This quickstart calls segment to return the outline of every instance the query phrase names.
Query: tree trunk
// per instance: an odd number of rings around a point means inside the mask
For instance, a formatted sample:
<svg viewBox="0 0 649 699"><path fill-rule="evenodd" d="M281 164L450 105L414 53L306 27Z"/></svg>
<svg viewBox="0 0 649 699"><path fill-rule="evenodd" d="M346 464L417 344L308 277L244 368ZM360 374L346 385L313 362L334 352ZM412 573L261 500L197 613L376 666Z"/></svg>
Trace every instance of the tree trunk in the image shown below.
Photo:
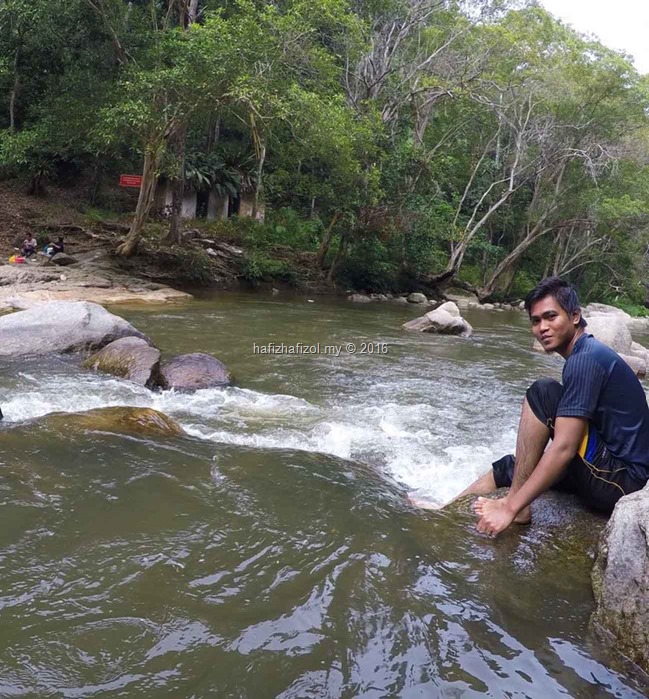
<svg viewBox="0 0 649 699"><path fill-rule="evenodd" d="M103 170L102 161L98 156L95 160L92 184L89 195L90 203L94 205L97 202L101 188L103 176Z"/></svg>
<svg viewBox="0 0 649 699"><path fill-rule="evenodd" d="M262 176L266 153L266 146L264 141L260 141L260 146L257 170L252 214L252 219L257 219L258 209L262 194Z"/></svg>
<svg viewBox="0 0 649 699"><path fill-rule="evenodd" d="M188 26L196 22L198 10L198 0L189 0L189 4L187 14L187 26Z"/></svg>
<svg viewBox="0 0 649 699"><path fill-rule="evenodd" d="M174 138L173 148L176 161L177 172L173 183L172 196L172 203L169 230L165 242L170 245L180 245L182 241L181 235L182 231L181 220L182 208L185 189L185 168L187 137L187 128L183 127L179 129Z"/></svg>
<svg viewBox="0 0 649 699"><path fill-rule="evenodd" d="M151 144L145 149L145 153L141 184L135 216L126 239L117 249L117 254L124 257L130 257L136 252L144 225L146 221L154 199L157 176L156 172L158 164L160 151L156 144Z"/></svg>
<svg viewBox="0 0 649 699"><path fill-rule="evenodd" d="M316 256L316 264L318 268L322 268L323 266L324 259L329 249L333 235L333 231L336 224L340 217L340 211L335 211L332 219L326 231Z"/></svg>
<svg viewBox="0 0 649 699"><path fill-rule="evenodd" d="M337 268L340 261L344 256L346 252L348 245L348 237L344 232L340 244L332 262L329 272L327 276L327 281L332 282L334 274Z"/></svg>
<svg viewBox="0 0 649 699"><path fill-rule="evenodd" d="M20 85L20 78L18 70L20 57L20 48L18 48L15 53L13 69L14 71L14 80L9 101L9 110L10 124L9 129L11 133L15 132L16 125L15 114L16 101L18 92Z"/></svg>

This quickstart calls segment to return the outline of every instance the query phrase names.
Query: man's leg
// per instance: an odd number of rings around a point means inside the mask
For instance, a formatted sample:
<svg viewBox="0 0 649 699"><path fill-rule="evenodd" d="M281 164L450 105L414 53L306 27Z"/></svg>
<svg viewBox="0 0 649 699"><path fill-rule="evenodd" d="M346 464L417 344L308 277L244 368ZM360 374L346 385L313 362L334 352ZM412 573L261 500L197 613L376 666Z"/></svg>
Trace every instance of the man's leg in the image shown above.
<svg viewBox="0 0 649 699"><path fill-rule="evenodd" d="M480 515L503 506L509 496L521 488L538 464L551 436L557 406L561 396L562 388L558 382L550 379L541 379L533 384L528 391L523 403L517 438L515 465L509 494L504 498L494 500L479 497L474 505L475 512ZM527 523L532 519L529 506L519 512L514 521L520 523Z"/></svg>

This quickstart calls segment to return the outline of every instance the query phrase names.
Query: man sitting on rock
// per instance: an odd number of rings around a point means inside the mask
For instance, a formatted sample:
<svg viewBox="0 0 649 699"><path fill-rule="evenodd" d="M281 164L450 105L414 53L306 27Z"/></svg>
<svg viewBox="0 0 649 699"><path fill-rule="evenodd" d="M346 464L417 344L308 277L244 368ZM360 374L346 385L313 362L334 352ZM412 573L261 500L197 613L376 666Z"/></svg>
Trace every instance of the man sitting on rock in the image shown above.
<svg viewBox="0 0 649 699"><path fill-rule="evenodd" d="M51 257L59 253L64 253L64 240L62 236L59 236L57 242L51 243L48 245L47 254Z"/></svg>
<svg viewBox="0 0 649 699"><path fill-rule="evenodd" d="M550 488L576 494L589 506L609 513L621 497L643 488L649 479L649 409L643 388L632 370L620 356L585 331L587 323L582 316L576 292L568 283L555 276L544 280L526 297L525 306L532 324L532 331L546 352L556 352L566 359L562 374L563 385L550 378L538 379L527 391L523 404L516 445L516 456L508 455L495 462L490 470L461 494L485 495L501 487L510 487L509 493L504 498L494 499L479 497L473 505L478 517L477 530L495 537L514 522L527 523L531 520L530 504L541 494Z"/></svg>

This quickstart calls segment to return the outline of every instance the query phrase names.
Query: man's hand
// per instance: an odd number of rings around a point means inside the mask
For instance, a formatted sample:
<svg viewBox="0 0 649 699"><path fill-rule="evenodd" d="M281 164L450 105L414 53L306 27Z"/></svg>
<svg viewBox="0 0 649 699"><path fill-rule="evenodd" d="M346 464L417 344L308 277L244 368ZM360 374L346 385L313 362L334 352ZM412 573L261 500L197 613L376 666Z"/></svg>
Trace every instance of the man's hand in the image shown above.
<svg viewBox="0 0 649 699"><path fill-rule="evenodd" d="M503 531L513 523L516 513L507 502L507 498L497 499L493 499L478 497L473 506L474 511L480 516L477 526L477 530L491 536L495 536Z"/></svg>

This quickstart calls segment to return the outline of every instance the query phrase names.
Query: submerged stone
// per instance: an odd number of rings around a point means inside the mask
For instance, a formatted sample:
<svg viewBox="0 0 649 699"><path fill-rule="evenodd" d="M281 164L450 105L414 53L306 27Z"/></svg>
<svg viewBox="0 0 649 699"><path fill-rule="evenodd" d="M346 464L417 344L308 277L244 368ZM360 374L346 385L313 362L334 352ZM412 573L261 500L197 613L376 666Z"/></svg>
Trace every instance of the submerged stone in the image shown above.
<svg viewBox="0 0 649 699"><path fill-rule="evenodd" d="M44 420L48 425L65 430L92 430L144 436L181 436L186 433L177 422L163 413L153 409L123 406L93 409L82 413L58 413L47 416Z"/></svg>

